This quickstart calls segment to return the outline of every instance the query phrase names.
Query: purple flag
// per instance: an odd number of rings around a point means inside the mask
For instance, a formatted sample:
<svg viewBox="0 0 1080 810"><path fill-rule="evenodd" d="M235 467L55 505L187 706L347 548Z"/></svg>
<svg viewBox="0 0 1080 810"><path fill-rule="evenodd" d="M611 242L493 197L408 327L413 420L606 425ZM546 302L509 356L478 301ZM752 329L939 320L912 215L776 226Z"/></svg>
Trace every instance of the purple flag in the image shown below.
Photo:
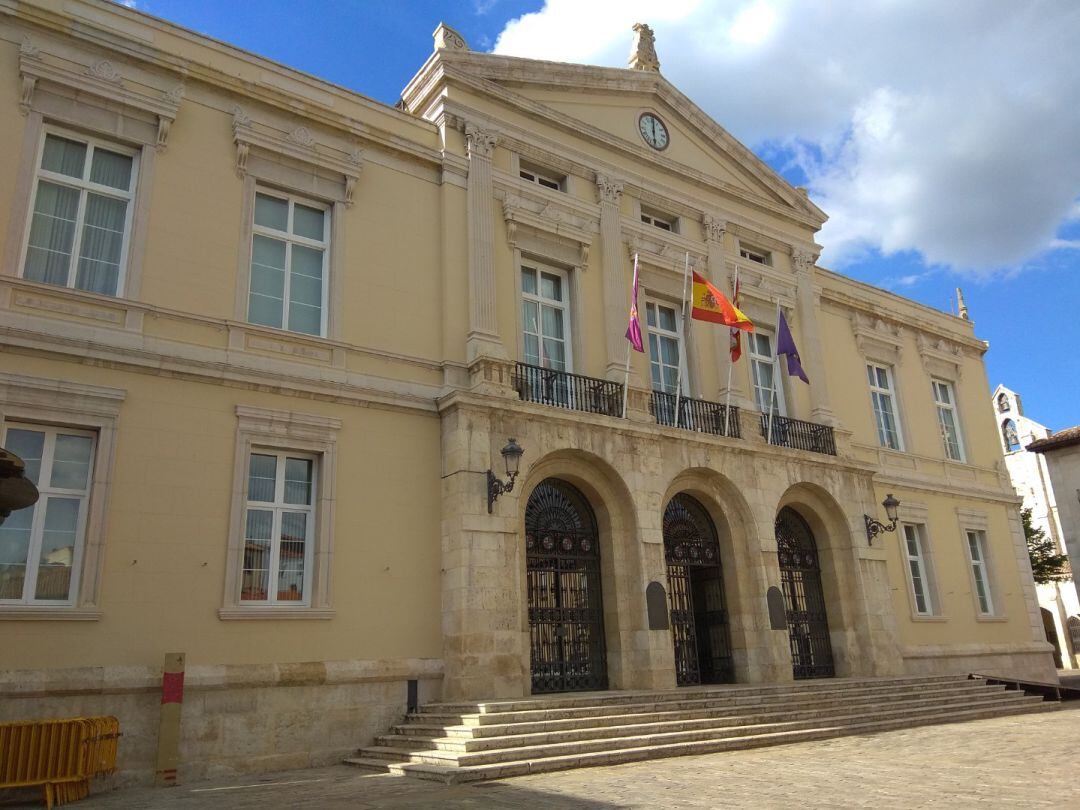
<svg viewBox="0 0 1080 810"><path fill-rule="evenodd" d="M806 383L810 382L801 364L800 356L783 313L781 312L778 326L777 347L777 355L786 355L788 376L796 376Z"/></svg>
<svg viewBox="0 0 1080 810"><path fill-rule="evenodd" d="M640 329L638 313L638 261L636 253L635 255L631 305L629 322L625 337L631 344L634 350L640 352L644 352L644 348L641 330Z"/></svg>

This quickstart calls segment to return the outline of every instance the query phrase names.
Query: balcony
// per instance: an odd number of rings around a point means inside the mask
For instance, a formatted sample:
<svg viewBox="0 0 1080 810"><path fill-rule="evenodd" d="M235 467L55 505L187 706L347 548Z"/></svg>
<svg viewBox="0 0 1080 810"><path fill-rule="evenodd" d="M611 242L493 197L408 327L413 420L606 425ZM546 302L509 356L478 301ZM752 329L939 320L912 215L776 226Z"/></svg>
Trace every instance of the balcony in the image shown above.
<svg viewBox="0 0 1080 810"><path fill-rule="evenodd" d="M837 454L833 427L826 425L808 422L786 417L773 416L770 438L770 432L768 415L763 412L760 416L761 435L772 445L786 447L835 456Z"/></svg>
<svg viewBox="0 0 1080 810"><path fill-rule="evenodd" d="M708 401L684 397L678 399L678 418L676 418L676 395L652 390L650 402L650 409L658 424L677 427L693 431L736 438L740 438L739 413L738 408Z"/></svg>
<svg viewBox="0 0 1080 810"><path fill-rule="evenodd" d="M623 387L620 383L578 375L518 362L514 374L514 387L521 400L572 410L618 417L622 415Z"/></svg>

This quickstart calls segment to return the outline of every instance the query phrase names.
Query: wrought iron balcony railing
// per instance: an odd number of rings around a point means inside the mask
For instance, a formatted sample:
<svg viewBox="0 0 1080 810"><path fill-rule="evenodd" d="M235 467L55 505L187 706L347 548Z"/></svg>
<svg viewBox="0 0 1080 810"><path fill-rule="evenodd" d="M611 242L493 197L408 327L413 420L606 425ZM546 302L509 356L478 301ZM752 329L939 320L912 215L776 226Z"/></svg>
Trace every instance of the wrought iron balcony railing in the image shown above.
<svg viewBox="0 0 1080 810"><path fill-rule="evenodd" d="M761 435L772 445L787 447L836 456L836 449L834 432L831 426L804 421L786 417L773 416L770 437L769 417L763 412L760 416Z"/></svg>
<svg viewBox="0 0 1080 810"><path fill-rule="evenodd" d="M684 429L716 435L740 438L739 411L737 407L728 407L719 403L685 397L678 398L678 418L676 418L676 395L653 390L650 401L650 409L659 425L676 426Z"/></svg>
<svg viewBox="0 0 1080 810"><path fill-rule="evenodd" d="M568 409L611 416L622 416L623 384L555 370L518 362L515 369L514 384L520 399Z"/></svg>

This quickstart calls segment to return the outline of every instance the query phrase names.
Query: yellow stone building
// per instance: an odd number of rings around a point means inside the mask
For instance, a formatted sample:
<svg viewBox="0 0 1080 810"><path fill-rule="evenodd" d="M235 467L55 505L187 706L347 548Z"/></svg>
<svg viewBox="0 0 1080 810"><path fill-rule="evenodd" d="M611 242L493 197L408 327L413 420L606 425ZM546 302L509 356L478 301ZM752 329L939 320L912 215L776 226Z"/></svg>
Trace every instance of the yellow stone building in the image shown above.
<svg viewBox="0 0 1080 810"><path fill-rule="evenodd" d="M656 689L703 682L771 683L806 677L982 672L1053 679L1013 491L1005 474L974 324L818 267L814 236L827 218L662 76L644 28L626 70L477 54L448 26L435 31L435 49L392 107L111 2L36 0L0 5L0 425L3 445L26 459L43 497L0 528L0 719L102 713L121 716L126 773L152 773L163 655L187 655L180 758L187 776L330 762L387 728L415 699L500 697L579 689ZM739 273L739 305L759 327L731 372L727 328L683 319L680 307L687 263L726 293ZM778 306L790 324L811 384L789 377L775 361ZM638 257L645 353L628 355L625 337L634 256ZM506 479L501 451L512 437L524 451L513 487L490 503L488 469ZM900 500L898 528L869 539L865 515L883 520L887 494Z"/></svg>

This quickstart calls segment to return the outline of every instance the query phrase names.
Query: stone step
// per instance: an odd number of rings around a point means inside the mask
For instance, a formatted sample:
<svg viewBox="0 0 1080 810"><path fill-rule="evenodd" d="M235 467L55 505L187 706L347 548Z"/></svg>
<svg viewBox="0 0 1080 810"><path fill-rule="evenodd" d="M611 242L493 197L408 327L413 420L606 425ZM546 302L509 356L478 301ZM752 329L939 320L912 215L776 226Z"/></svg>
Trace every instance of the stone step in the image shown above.
<svg viewBox="0 0 1080 810"><path fill-rule="evenodd" d="M664 690L650 690L588 692L546 697L533 697L509 700L470 702L444 702L427 704L420 708L420 713L449 714L485 714L509 711L546 710L639 702L646 700L677 700L681 697L707 696L720 692L733 695L786 695L797 693L865 688L878 689L908 686L919 687L937 683L963 683L969 680L965 675L941 675L937 676L906 676L863 678L839 678L788 682L783 684L710 685Z"/></svg>
<svg viewBox="0 0 1080 810"><path fill-rule="evenodd" d="M482 714L468 714L423 712L409 716L407 723L471 726L502 725L542 720L551 721L578 718L591 718L627 712L642 713L730 708L772 705L792 705L793 700L802 705L831 705L888 695L909 695L926 692L927 686L905 686L897 688L843 688L823 689L807 695L767 694L744 694L738 690L716 689L702 695L696 694L643 693L638 695L638 702L602 703L554 709L533 709ZM967 679L931 684L936 689L954 690L958 693L983 688L985 682Z"/></svg>
<svg viewBox="0 0 1080 810"><path fill-rule="evenodd" d="M366 758L384 757L418 763L466 767L526 759L532 760L634 748L663 746L685 743L689 744L722 738L755 736L820 728L840 727L895 720L908 720L945 715L956 711L1001 710L1019 704L1042 703L1041 698L1014 693L928 709L923 707L904 707L884 711L843 713L801 722L777 722L757 725L596 738L575 741L506 747L472 752L437 750L414 750L385 746L374 746L361 749L359 753Z"/></svg>
<svg viewBox="0 0 1080 810"><path fill-rule="evenodd" d="M424 735L398 732L375 737L375 746L469 752L497 748L639 734L729 728L779 722L811 722L834 715L840 710L848 715L858 708L865 712L872 708L917 710L952 706L957 702L957 696L947 692L943 695L927 695L900 701L878 702L868 705L845 705L825 710L819 708L799 710L771 707L769 711L731 713L699 712L692 718L669 717L670 712L651 715L615 715L601 718L574 720L572 726L565 725L568 721L558 721L554 728L531 728L554 724L532 723L511 726L451 727L428 726ZM976 696L967 695L965 700L1010 697L1017 694L988 688ZM413 731L416 727L398 725L397 730ZM486 732L500 730L501 734L488 736ZM484 736L472 736L477 731L485 732Z"/></svg>
<svg viewBox="0 0 1080 810"><path fill-rule="evenodd" d="M846 735L867 734L931 724L958 722L1001 716L1056 710L1057 705L1040 702L1012 702L1008 704L965 711L956 711L892 720L876 720L868 723L817 728L688 743L681 743L578 754L533 760L522 760L466 767L396 762L391 760L359 756L346 759L346 763L372 771L405 775L451 784L485 780L579 767L614 764L683 755L692 755L825 739Z"/></svg>

